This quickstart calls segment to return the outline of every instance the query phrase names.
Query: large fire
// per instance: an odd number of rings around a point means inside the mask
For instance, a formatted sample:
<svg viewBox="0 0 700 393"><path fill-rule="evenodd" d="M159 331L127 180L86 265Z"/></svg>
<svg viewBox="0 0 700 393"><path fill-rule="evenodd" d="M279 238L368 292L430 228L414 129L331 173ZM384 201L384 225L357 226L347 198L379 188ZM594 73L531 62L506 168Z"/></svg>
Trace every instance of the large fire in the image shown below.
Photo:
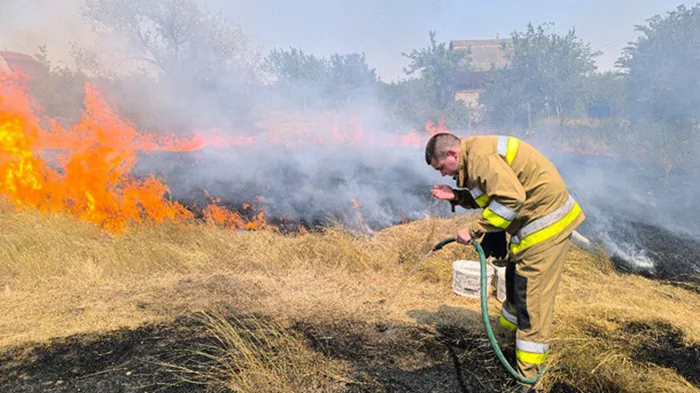
<svg viewBox="0 0 700 393"><path fill-rule="evenodd" d="M131 175L139 151L164 151L187 152L205 149L228 149L265 142L295 147L302 144L319 145L333 144L352 145L360 143L378 146L400 146L421 147L430 135L447 131L443 123L428 123L423 131L398 132L394 134L366 132L356 120L340 122L337 117L328 116L328 132L319 134L308 129L271 131L256 137L226 135L215 130L198 133L188 139L143 133L112 111L97 89L87 84L82 119L68 128L35 112L23 80L14 74L0 75L0 192L21 208L30 208L45 212L62 212L97 224L113 233L121 233L133 225L161 223L185 224L194 222L195 213L179 203L166 199L170 189L163 181L154 176L138 179ZM212 223L232 228L253 230L273 226L266 219L260 202L256 208L244 203L241 208L247 218L220 205L220 199L209 196L211 203L201 211L204 223ZM295 132L299 135L287 135Z"/></svg>
<svg viewBox="0 0 700 393"><path fill-rule="evenodd" d="M196 217L204 218L198 222L218 224L230 228L250 230L275 227L265 217L260 197L256 207L243 203L239 210L233 211L222 206L219 199L208 195L211 202L197 213L167 198L170 191L166 183L155 176L139 179L130 174L140 152L166 151L189 152L205 149L232 149L259 144L277 144L292 148L331 145L422 148L429 136L448 131L443 122L428 122L423 130L398 130L394 133L366 131L356 118L341 119L339 115L328 114L322 124L291 121L265 126L268 131L251 136L233 135L216 130L199 131L189 138L183 138L139 132L133 125L118 116L94 87L87 85L82 119L67 128L33 110L31 98L26 91L24 79L16 74L0 74L0 193L21 208L30 208L45 212L63 212L97 224L113 233L121 233L132 225L160 223L186 224L194 222ZM359 224L365 226L357 200L353 200ZM579 148L576 153L586 152Z"/></svg>
<svg viewBox="0 0 700 393"><path fill-rule="evenodd" d="M119 118L109 107L96 89L86 85L85 109L81 120L68 129L49 119L41 119L33 112L29 96L18 79L4 76L0 85L0 192L21 208L32 208L44 212L63 212L97 224L114 233L121 233L131 225L142 223L165 223L182 224L192 222L194 214L179 203L170 201L166 197L169 190L165 183L153 176L138 180L129 174L136 161L138 150L164 150L185 151L201 148L196 139L180 141L172 138L168 140L140 133L127 122ZM212 197L212 203L202 212L206 222L212 222L234 228L257 229L267 225L261 209L252 221L245 220L238 214L217 205L217 201ZM42 154L50 151L58 151L55 164L50 164ZM42 126L42 120L49 126Z"/></svg>

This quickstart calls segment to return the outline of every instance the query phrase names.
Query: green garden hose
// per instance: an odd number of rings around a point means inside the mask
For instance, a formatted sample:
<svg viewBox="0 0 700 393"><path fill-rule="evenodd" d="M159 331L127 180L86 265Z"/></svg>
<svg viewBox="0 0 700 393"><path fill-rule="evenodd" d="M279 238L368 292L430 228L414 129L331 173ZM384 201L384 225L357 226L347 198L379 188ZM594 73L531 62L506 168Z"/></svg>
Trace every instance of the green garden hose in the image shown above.
<svg viewBox="0 0 700 393"><path fill-rule="evenodd" d="M536 376L530 379L522 376L511 366L503 354L498 344L492 329L489 317L487 300L488 298L488 287L486 270L487 268L485 254L479 242L472 240L472 244L478 253L480 262L480 275L481 281L480 288L481 308L483 321L489 342L493 350L496 354L500 362L513 377L520 382L526 384L533 385L538 381L542 374L543 370L540 370ZM451 237L441 241L434 246L432 251L438 251L446 245L456 241L455 237Z"/></svg>

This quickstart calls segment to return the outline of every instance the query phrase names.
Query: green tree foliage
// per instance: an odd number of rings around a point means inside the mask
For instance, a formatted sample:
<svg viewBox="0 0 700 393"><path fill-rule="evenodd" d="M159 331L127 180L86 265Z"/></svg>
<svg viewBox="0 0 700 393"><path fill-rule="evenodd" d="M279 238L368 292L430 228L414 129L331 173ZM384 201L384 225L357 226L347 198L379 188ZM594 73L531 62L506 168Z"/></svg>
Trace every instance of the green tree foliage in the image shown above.
<svg viewBox="0 0 700 393"><path fill-rule="evenodd" d="M435 31L429 31L429 37L430 43L427 47L416 49L402 55L410 60L404 71L409 78L383 85L383 98L387 107L396 115L397 119L417 127L422 127L429 121L437 122L443 119L448 127L455 129L467 126L472 112L460 101L455 101L454 97L456 86L455 78L459 71L469 71L471 59L469 51L451 49L446 43L437 43Z"/></svg>
<svg viewBox="0 0 700 393"><path fill-rule="evenodd" d="M601 118L618 117L626 113L626 79L625 75L617 72L610 71L602 73L596 73L587 78L585 85L586 89L585 97L586 95L588 103L587 108L588 116L595 118Z"/></svg>
<svg viewBox="0 0 700 393"><path fill-rule="evenodd" d="M677 160L681 160L693 155L697 146L692 143L697 140L700 117L700 37L700 5L690 8L681 5L663 17L657 15L648 20L645 25L636 26L636 30L642 34L626 48L617 64L628 73L627 83L629 115L636 133L640 138L648 140L653 144L647 149L659 152L669 168Z"/></svg>
<svg viewBox="0 0 700 393"><path fill-rule="evenodd" d="M79 48L76 60L80 66L87 64L87 71L109 78L109 90L116 92L112 97L121 113L141 119L137 124L150 128L159 125L171 130L175 128L189 129L203 127L224 126L223 122L231 121L239 125L249 119L252 109L251 93L258 85L256 74L258 63L257 54L248 48L248 40L239 26L210 11L198 0L87 0L82 13L101 38L94 46Z"/></svg>
<svg viewBox="0 0 700 393"><path fill-rule="evenodd" d="M342 89L356 89L363 88L374 85L378 80L375 69L370 69L366 62L365 53L353 53L349 54L332 54L329 63L329 75L334 84L338 86Z"/></svg>
<svg viewBox="0 0 700 393"><path fill-rule="evenodd" d="M635 27L642 35L625 49L617 64L628 72L628 86L631 110L634 115L647 117L686 128L698 123L700 103L700 5L689 9L682 5L663 18L657 14L644 25Z"/></svg>
<svg viewBox="0 0 700 393"><path fill-rule="evenodd" d="M401 54L411 60L408 67L403 70L409 76L418 73L425 93L429 102L429 107L437 110L444 109L451 105L454 100L455 88L455 78L458 71L469 71L471 59L468 51L451 49L444 43L437 44L434 30L429 32L430 45L425 48L415 49L409 54Z"/></svg>
<svg viewBox="0 0 700 393"><path fill-rule="evenodd" d="M312 54L306 54L302 49L290 48L289 50L273 49L263 61L263 70L273 75L276 80L273 86L273 97L280 101L280 92L284 99L283 105L295 105L304 108L323 106L324 101L322 93L328 81L328 61Z"/></svg>
<svg viewBox="0 0 700 393"><path fill-rule="evenodd" d="M247 49L248 41L239 26L232 23L220 15L209 12L195 0L87 0L83 14L94 27L106 37L118 40L120 44L124 44L122 61L134 60L149 63L163 73L176 77L182 74L192 74L192 70L203 76L230 71L242 72L249 71L256 63L256 55Z"/></svg>
<svg viewBox="0 0 700 393"><path fill-rule="evenodd" d="M420 126L430 120L435 120L441 116L440 111L433 110L430 104L431 102L426 99L428 95L424 81L418 78L412 78L403 80L399 82L394 82L384 85L382 90L384 103L394 115L398 121L402 121L414 126Z"/></svg>
<svg viewBox="0 0 700 393"><path fill-rule="evenodd" d="M311 83L321 85L325 83L328 76L328 60L310 54L306 54L301 49L291 48L287 50L273 49L264 60L263 65L265 70L273 74L280 82L292 84L297 83Z"/></svg>
<svg viewBox="0 0 700 393"><path fill-rule="evenodd" d="M326 107L334 107L346 103L354 98L363 99L374 90L378 82L376 70L369 67L364 53L338 54L332 54L329 59L305 53L301 49L291 48L289 50L273 49L264 60L263 65L264 70L275 76L275 87L283 92L293 101L301 101L306 106L320 105Z"/></svg>
<svg viewBox="0 0 700 393"><path fill-rule="evenodd" d="M550 23L536 27L529 23L524 33L515 31L512 35L512 46L507 49L508 64L482 96L481 101L488 109L487 117L489 121L497 125L530 126L540 117L557 117L561 122L568 116L578 115L585 111L588 97L586 86L587 78L595 72L594 58L601 53L591 51L590 45L583 42L576 36L575 30L570 30L567 34L561 35L550 31Z"/></svg>

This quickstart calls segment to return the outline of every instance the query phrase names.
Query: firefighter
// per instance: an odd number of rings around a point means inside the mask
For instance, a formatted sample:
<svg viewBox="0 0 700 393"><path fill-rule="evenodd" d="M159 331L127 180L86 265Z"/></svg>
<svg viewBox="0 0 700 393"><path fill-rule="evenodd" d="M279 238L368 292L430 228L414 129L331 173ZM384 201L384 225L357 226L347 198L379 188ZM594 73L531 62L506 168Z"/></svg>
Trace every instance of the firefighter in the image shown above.
<svg viewBox="0 0 700 393"><path fill-rule="evenodd" d="M535 376L548 355L548 341L552 334L554 300L573 232L585 220L585 215L578 204L570 194L564 181L552 162L530 144L515 137L493 135L468 137L463 140L450 133L439 133L430 138L425 149L426 163L445 176L453 177L458 186L436 185L432 190L433 197L451 202L452 206L458 205L468 209L484 209L479 217L468 226L459 230L455 236L458 243L469 244L473 238L479 240L487 256L501 257L506 254L506 232L510 237L506 274L507 294L502 306L499 321L502 328L515 333L516 368L523 377L531 378ZM523 386L523 391L529 391L530 386Z"/></svg>

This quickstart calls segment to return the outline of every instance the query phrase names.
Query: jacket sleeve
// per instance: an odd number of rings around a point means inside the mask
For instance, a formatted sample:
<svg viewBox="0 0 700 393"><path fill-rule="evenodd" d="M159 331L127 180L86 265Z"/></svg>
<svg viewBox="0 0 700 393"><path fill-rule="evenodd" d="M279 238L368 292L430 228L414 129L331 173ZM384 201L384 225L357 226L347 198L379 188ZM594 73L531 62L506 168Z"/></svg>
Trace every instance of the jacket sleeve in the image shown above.
<svg viewBox="0 0 700 393"><path fill-rule="evenodd" d="M478 209L480 208L472 196L467 189L463 188L453 188L453 192L455 193L456 197L454 200L450 201L452 212L455 212L455 206L460 206L466 209Z"/></svg>
<svg viewBox="0 0 700 393"><path fill-rule="evenodd" d="M490 201L479 218L471 223L469 227L470 235L475 239L481 238L485 233L505 230L517 216L526 198L525 190L510 166L499 155L493 154L478 159L472 164L471 173L477 185L488 196Z"/></svg>

